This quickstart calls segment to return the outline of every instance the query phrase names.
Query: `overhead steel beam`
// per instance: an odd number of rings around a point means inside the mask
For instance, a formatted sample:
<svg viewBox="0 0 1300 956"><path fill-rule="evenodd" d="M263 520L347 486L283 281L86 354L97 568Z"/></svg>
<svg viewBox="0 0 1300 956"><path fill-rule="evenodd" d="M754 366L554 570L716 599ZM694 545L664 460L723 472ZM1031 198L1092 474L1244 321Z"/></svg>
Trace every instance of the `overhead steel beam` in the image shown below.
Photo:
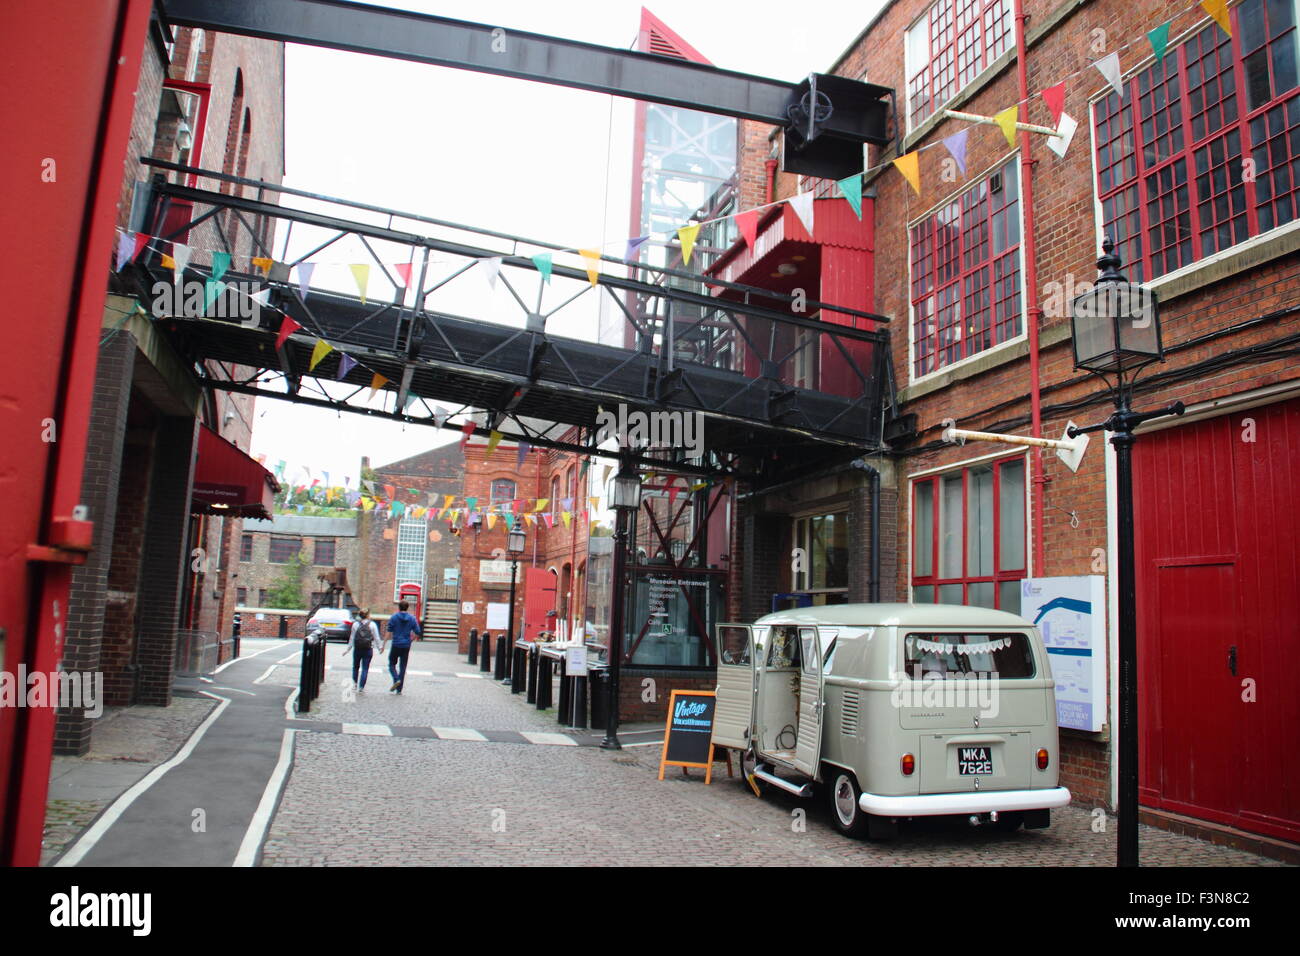
<svg viewBox="0 0 1300 956"><path fill-rule="evenodd" d="M494 26L339 0L164 0L165 16L171 24L397 58L552 84L768 123L794 131L796 148L829 133L829 139L884 145L892 140L886 128L888 107L894 93L889 88L839 77L813 75L797 84L726 70L686 60L602 46Z"/></svg>

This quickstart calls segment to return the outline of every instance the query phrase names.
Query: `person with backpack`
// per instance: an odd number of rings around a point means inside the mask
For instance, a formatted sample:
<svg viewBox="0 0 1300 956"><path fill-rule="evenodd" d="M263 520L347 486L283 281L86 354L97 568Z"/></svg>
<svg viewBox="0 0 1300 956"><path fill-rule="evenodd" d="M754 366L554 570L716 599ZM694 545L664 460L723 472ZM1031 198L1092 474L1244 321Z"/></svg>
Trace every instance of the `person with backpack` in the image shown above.
<svg viewBox="0 0 1300 956"><path fill-rule="evenodd" d="M408 613L408 603L404 600L398 603L399 612L390 617L386 629L393 634L389 659L389 669L394 683L389 692L401 693L410 649L412 633L422 636L421 624L414 616Z"/></svg>
<svg viewBox="0 0 1300 956"><path fill-rule="evenodd" d="M370 619L369 609L362 609L352 628L345 654L352 653L353 660L352 669L352 678L354 686L358 691L364 691L375 642L379 639L378 629L374 621ZM383 654L382 641L378 653Z"/></svg>

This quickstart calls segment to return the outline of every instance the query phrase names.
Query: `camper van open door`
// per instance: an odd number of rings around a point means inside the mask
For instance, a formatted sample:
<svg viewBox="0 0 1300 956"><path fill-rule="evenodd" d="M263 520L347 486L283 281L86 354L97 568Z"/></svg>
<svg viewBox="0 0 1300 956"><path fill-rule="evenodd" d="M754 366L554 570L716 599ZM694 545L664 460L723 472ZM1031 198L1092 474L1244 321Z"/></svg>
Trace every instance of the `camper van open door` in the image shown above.
<svg viewBox="0 0 1300 956"><path fill-rule="evenodd" d="M717 628L719 654L717 672L716 702L712 740L715 747L734 748L742 752L749 750L756 685L752 631L748 625L720 624Z"/></svg>
<svg viewBox="0 0 1300 956"><path fill-rule="evenodd" d="M802 663L799 682L800 693L798 711L797 741L793 763L795 767L810 777L815 777L818 769L824 709L824 700L822 684L822 654L817 627L799 627Z"/></svg>

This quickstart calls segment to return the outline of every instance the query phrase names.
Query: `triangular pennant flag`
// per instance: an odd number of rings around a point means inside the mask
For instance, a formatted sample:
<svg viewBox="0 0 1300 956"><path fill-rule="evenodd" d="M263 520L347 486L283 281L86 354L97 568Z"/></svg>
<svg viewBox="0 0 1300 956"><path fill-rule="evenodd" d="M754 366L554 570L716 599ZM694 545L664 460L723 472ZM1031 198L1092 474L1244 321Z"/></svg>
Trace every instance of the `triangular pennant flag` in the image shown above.
<svg viewBox="0 0 1300 956"><path fill-rule="evenodd" d="M260 305L265 306L269 306L269 300L272 289L269 287L251 295L251 298Z"/></svg>
<svg viewBox="0 0 1300 956"><path fill-rule="evenodd" d="M756 242L760 210L752 209L738 214L734 217L738 228L748 247L753 250Z"/></svg>
<svg viewBox="0 0 1300 956"><path fill-rule="evenodd" d="M402 279L404 288L409 288L411 281L412 263L408 262L403 264L399 263L394 265L394 269Z"/></svg>
<svg viewBox="0 0 1300 956"><path fill-rule="evenodd" d="M549 284L553 266L553 257L551 253L541 253L531 257L532 260L545 283Z"/></svg>
<svg viewBox="0 0 1300 956"><path fill-rule="evenodd" d="M1118 51L1114 51L1099 60L1094 62L1093 66L1097 68L1122 99L1124 95Z"/></svg>
<svg viewBox="0 0 1300 956"><path fill-rule="evenodd" d="M408 411L410 407L418 397L415 393L408 391L403 406L403 412Z"/></svg>
<svg viewBox="0 0 1300 956"><path fill-rule="evenodd" d="M567 510L571 510L573 505L573 497L566 497L560 502L562 509Z"/></svg>
<svg viewBox="0 0 1300 956"><path fill-rule="evenodd" d="M172 256L164 253L160 258L160 264L162 268L175 270L175 261Z"/></svg>
<svg viewBox="0 0 1300 956"><path fill-rule="evenodd" d="M1064 108L1065 90L1065 82L1063 81L1053 86L1040 91L1041 96L1051 112L1054 126L1058 124Z"/></svg>
<svg viewBox="0 0 1300 956"><path fill-rule="evenodd" d="M467 510L472 511L476 509L478 498L476 497L467 497L466 500Z"/></svg>
<svg viewBox="0 0 1300 956"><path fill-rule="evenodd" d="M191 248L185 244L173 243L172 258L174 262L174 266L175 276L177 281L182 281L183 277L183 273L189 262L191 255Z"/></svg>
<svg viewBox="0 0 1300 956"><path fill-rule="evenodd" d="M391 512L393 516L401 517L405 513L406 507L404 503L400 501L393 501L391 507Z"/></svg>
<svg viewBox="0 0 1300 956"><path fill-rule="evenodd" d="M943 139L943 143L957 165L962 176L966 176L966 157L969 129L963 129Z"/></svg>
<svg viewBox="0 0 1300 956"><path fill-rule="evenodd" d="M512 530L516 520L514 515L507 513L503 517L507 530Z"/></svg>
<svg viewBox="0 0 1300 956"><path fill-rule="evenodd" d="M536 500L535 508L534 506L533 511L534 513L541 512L549 502L550 499L546 498L540 498Z"/></svg>
<svg viewBox="0 0 1300 956"><path fill-rule="evenodd" d="M384 490L387 495L389 500L393 500L395 497L395 486L388 484L383 485Z"/></svg>
<svg viewBox="0 0 1300 956"><path fill-rule="evenodd" d="M134 261L147 246L151 237L147 234L142 232L136 232L132 257Z"/></svg>
<svg viewBox="0 0 1300 956"><path fill-rule="evenodd" d="M359 363L346 353L340 353L340 357L339 368L336 377L340 381L346 378L347 374Z"/></svg>
<svg viewBox="0 0 1300 956"><path fill-rule="evenodd" d="M1016 125L1019 120L1019 105L1015 104L995 114L994 121L1001 129L1010 147L1014 148L1016 144Z"/></svg>
<svg viewBox="0 0 1300 956"><path fill-rule="evenodd" d="M528 454L531 447L527 441L519 441L517 448L517 470L521 469Z"/></svg>
<svg viewBox="0 0 1300 956"><path fill-rule="evenodd" d="M677 228L677 235L681 244L683 264L689 264L691 254L700 228L700 224L693 224Z"/></svg>
<svg viewBox="0 0 1300 956"><path fill-rule="evenodd" d="M795 213L810 236L813 236L814 224L814 207L815 193L807 192L791 197L788 201L789 206Z"/></svg>
<svg viewBox="0 0 1300 956"><path fill-rule="evenodd" d="M857 218L861 219L862 180L860 174L855 174L844 179L837 181L837 185L841 193L849 203Z"/></svg>
<svg viewBox="0 0 1300 956"><path fill-rule="evenodd" d="M495 283L497 279L502 261L502 257L487 257L479 260L479 264L482 268L486 276L490 288L495 289Z"/></svg>
<svg viewBox="0 0 1300 956"><path fill-rule="evenodd" d="M455 494L444 494L443 510L449 509L455 499Z"/></svg>
<svg viewBox="0 0 1300 956"><path fill-rule="evenodd" d="M568 527L570 524L572 516L570 511L562 511L562 517L565 527Z"/></svg>
<svg viewBox="0 0 1300 956"><path fill-rule="evenodd" d="M486 522L488 530L492 530L498 517L496 513L489 511L486 515Z"/></svg>
<svg viewBox="0 0 1300 956"><path fill-rule="evenodd" d="M468 440L475 433L475 423L471 421L465 424L462 428L462 438L460 442L460 448L464 448ZM471 503L471 509L473 506Z"/></svg>
<svg viewBox="0 0 1300 956"><path fill-rule="evenodd" d="M587 262L585 268L587 272L589 280L592 286L597 285L599 274L600 251L591 249L581 249L577 251Z"/></svg>
<svg viewBox="0 0 1300 956"><path fill-rule="evenodd" d="M442 427L449 415L447 411L440 406L435 406L433 413L433 419L436 427Z"/></svg>
<svg viewBox="0 0 1300 956"><path fill-rule="evenodd" d="M296 267L297 268L300 296L304 301L308 296L312 274L315 268L315 263L307 262L299 262Z"/></svg>
<svg viewBox="0 0 1300 956"><path fill-rule="evenodd" d="M359 264L350 264L349 268L353 276L360 293L360 300L363 305L366 304L366 297L370 268L369 264L361 263Z"/></svg>
<svg viewBox="0 0 1300 956"><path fill-rule="evenodd" d="M624 259L628 261L636 261L639 254L640 246L644 244L651 236L645 235L633 238L629 238L627 241Z"/></svg>
<svg viewBox="0 0 1300 956"><path fill-rule="evenodd" d="M287 465L286 461L282 460L279 460L277 465L276 470L277 475L283 478L284 472Z"/></svg>
<svg viewBox="0 0 1300 956"><path fill-rule="evenodd" d="M548 512L543 514L542 516L545 522L547 528L553 528L553 514Z"/></svg>
<svg viewBox="0 0 1300 956"><path fill-rule="evenodd" d="M911 186L916 194L920 196L919 165L919 155L915 150L894 159L892 163L900 172Z"/></svg>
<svg viewBox="0 0 1300 956"><path fill-rule="evenodd" d="M252 264L262 272L264 276L268 276L273 264L273 259L269 257L253 257L251 260Z"/></svg>
<svg viewBox="0 0 1300 956"><path fill-rule="evenodd" d="M523 517L525 521L526 525L531 526L535 525L536 519L533 514L524 514Z"/></svg>
<svg viewBox="0 0 1300 956"><path fill-rule="evenodd" d="M492 430L489 435L486 451L485 458L490 457L503 437L503 434L496 430Z"/></svg>
<svg viewBox="0 0 1300 956"><path fill-rule="evenodd" d="M1147 36L1150 43L1157 61L1158 62L1162 60L1166 51L1171 26L1171 22L1167 21L1153 30L1148 32Z"/></svg>
<svg viewBox="0 0 1300 956"><path fill-rule="evenodd" d="M323 339L317 339L313 349L309 365L309 372L313 371L315 367L329 352L333 350L333 346Z"/></svg>
<svg viewBox="0 0 1300 956"><path fill-rule="evenodd" d="M590 510L597 510L599 507L599 496L591 496L587 499Z"/></svg>
<svg viewBox="0 0 1300 956"><path fill-rule="evenodd" d="M1065 154L1068 149L1078 125L1077 121L1072 118L1068 113L1063 113L1057 128L1059 135L1048 137L1047 142L1048 148L1054 152L1059 157L1064 158Z"/></svg>
<svg viewBox="0 0 1300 956"><path fill-rule="evenodd" d="M276 343L276 350L282 348L286 340L293 332L302 328L302 326L290 317L286 315L282 321Z"/></svg>
<svg viewBox="0 0 1300 956"><path fill-rule="evenodd" d="M134 239L129 233L119 232L114 271L120 271L128 260L129 261L132 256L134 248Z"/></svg>
<svg viewBox="0 0 1300 956"><path fill-rule="evenodd" d="M231 263L231 255L227 252L214 252L212 256L211 270L213 280L220 280L228 270Z"/></svg>
<svg viewBox="0 0 1300 956"><path fill-rule="evenodd" d="M681 489L674 483L668 487L669 507L670 513L674 505L675 501Z"/></svg>
<svg viewBox="0 0 1300 956"><path fill-rule="evenodd" d="M1228 35L1231 36L1231 26L1227 6L1227 0L1201 0L1200 4Z"/></svg>
<svg viewBox="0 0 1300 956"><path fill-rule="evenodd" d="M362 479L361 482L362 486L366 488L373 495L375 491L375 486L373 481L371 480Z"/></svg>

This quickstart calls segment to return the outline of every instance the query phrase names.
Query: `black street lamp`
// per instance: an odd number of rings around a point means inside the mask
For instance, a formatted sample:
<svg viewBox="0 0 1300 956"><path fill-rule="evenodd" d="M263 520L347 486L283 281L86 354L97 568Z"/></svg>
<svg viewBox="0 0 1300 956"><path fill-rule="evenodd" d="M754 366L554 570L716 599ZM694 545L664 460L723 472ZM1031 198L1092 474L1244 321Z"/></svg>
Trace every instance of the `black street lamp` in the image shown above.
<svg viewBox="0 0 1300 956"><path fill-rule="evenodd" d="M626 554L629 520L639 507L641 491L640 476L626 458L620 464L620 469L610 486L609 503L616 513L613 550L612 597L610 620L607 733L600 745L601 749L622 749L617 734L619 719L619 683L627 588L626 573Z"/></svg>
<svg viewBox="0 0 1300 956"><path fill-rule="evenodd" d="M508 633L506 647L507 656L513 654L514 644L516 640L515 627L515 614L516 584L518 557L524 552L526 535L522 527L517 524L509 532L507 538L507 550L511 557L510 605L508 619Z"/></svg>
<svg viewBox="0 0 1300 956"><path fill-rule="evenodd" d="M1164 361L1157 296L1150 288L1129 281L1118 271L1121 261L1110 238L1106 236L1098 266L1100 274L1094 288L1077 296L1070 305L1076 368L1086 369L1101 377L1114 397L1116 411L1103 423L1068 430L1069 437L1103 429L1113 432L1111 443L1116 451L1118 516L1119 706L1118 758L1119 776L1117 866L1138 866L1138 712L1136 599L1131 449L1135 439L1133 429L1151 418L1182 414L1185 406L1180 401L1158 411L1139 413L1130 408L1138 371L1151 363ZM1114 375L1114 385L1105 375Z"/></svg>

